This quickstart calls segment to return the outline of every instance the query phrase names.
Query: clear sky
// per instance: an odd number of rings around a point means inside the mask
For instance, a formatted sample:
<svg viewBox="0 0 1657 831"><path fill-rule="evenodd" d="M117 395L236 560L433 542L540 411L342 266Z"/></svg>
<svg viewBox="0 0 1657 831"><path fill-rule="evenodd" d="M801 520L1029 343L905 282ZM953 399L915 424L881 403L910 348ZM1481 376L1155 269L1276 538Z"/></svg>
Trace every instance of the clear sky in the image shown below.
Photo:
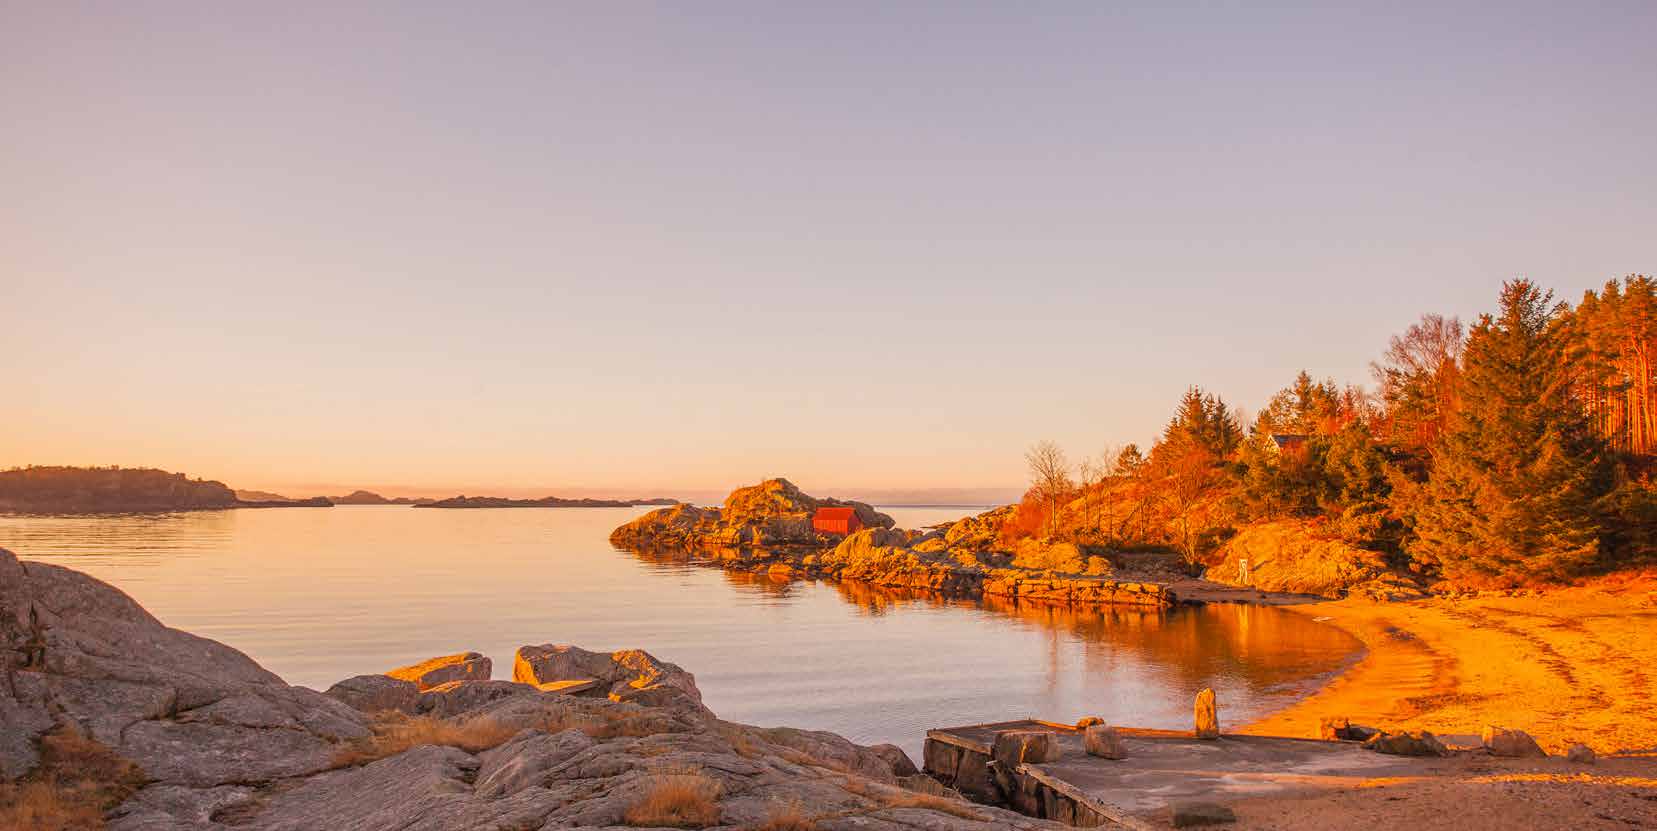
<svg viewBox="0 0 1657 831"><path fill-rule="evenodd" d="M1185 386L1197 383L1252 411L1300 370L1368 383L1367 362L1423 311L1471 316L1492 307L1501 280L1525 274L1570 299L1608 279L1657 266L1657 3L1558 4L778 3L0 3L0 463L150 464L254 487L302 491L339 485L479 491L714 491L775 474L812 488L1018 487L1028 443L1050 437L1076 453L1154 436Z"/></svg>

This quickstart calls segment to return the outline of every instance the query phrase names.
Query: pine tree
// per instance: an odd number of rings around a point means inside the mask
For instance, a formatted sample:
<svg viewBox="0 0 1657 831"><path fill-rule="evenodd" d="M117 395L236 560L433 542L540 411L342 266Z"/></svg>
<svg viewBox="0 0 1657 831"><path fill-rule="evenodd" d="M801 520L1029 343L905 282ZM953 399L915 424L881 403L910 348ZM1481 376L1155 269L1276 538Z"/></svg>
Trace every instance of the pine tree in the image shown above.
<svg viewBox="0 0 1657 831"><path fill-rule="evenodd" d="M1235 452L1242 440L1242 429L1237 414L1216 395L1204 393L1200 388L1193 386L1186 391L1174 415L1166 427L1158 446L1166 448L1165 453L1184 454L1194 446L1213 456L1216 460L1225 459Z"/></svg>
<svg viewBox="0 0 1657 831"><path fill-rule="evenodd" d="M1450 431L1434 452L1434 464L1415 523L1416 538L1407 545L1412 557L1438 565L1447 578L1469 577L1500 580L1561 579L1579 572L1599 557L1601 531L1596 504L1615 485L1604 448L1569 395L1572 373L1566 362L1551 296L1524 279L1503 284L1499 317L1483 316L1468 339L1463 359L1460 406Z"/></svg>

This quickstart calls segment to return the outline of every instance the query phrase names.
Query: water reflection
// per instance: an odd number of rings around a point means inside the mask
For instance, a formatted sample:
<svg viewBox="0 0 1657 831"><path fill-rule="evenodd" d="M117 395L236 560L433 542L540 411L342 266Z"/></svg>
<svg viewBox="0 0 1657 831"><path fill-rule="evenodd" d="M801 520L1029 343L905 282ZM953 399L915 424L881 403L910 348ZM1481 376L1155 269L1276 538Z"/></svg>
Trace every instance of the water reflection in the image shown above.
<svg viewBox="0 0 1657 831"><path fill-rule="evenodd" d="M1262 690L1299 691L1317 683L1347 665L1348 659L1331 663L1331 656L1356 657L1354 640L1340 630L1314 622L1306 616L1268 607L1233 604L1155 609L1133 606L1080 606L1050 601L992 596L962 598L925 590L886 587L857 581L821 581L859 615L882 618L906 606L922 606L1001 616L1029 628L1063 633L1067 639L1091 645L1083 651L1084 660L1101 671L1116 665L1128 654L1158 665L1168 683L1195 688L1216 675L1231 675ZM721 570L724 582L740 592L783 601L820 581L793 579L763 571ZM658 568L719 568L716 562L695 563L681 551L621 550Z"/></svg>
<svg viewBox="0 0 1657 831"><path fill-rule="evenodd" d="M368 506L109 517L0 517L0 544L24 556L82 569L127 591L166 623L232 644L293 683L323 688L341 678L470 648L496 656L497 675L508 675L512 650L524 643L567 642L600 649L642 647L693 670L711 708L733 721L832 730L862 742L897 741L915 754L927 728L1032 715L1061 720L1096 714L1118 723L1172 727L1189 721L1191 695L1205 685L1219 690L1224 717L1235 723L1267 711L1344 661L1357 646L1338 631L1281 610L1224 606L1166 611L1124 608L1089 609L995 598L971 600L851 583L782 580L769 574L723 571L678 555L616 553L607 533L641 511L624 509L448 511ZM946 520L947 516L901 518L907 526Z"/></svg>

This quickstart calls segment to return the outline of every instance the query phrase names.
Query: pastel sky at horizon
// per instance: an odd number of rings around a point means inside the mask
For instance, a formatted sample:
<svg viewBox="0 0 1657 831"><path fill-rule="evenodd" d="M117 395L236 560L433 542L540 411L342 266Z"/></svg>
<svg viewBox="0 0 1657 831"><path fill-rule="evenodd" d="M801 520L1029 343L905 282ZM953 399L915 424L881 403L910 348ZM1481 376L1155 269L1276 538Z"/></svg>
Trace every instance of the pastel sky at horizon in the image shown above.
<svg viewBox="0 0 1657 831"><path fill-rule="evenodd" d="M1391 336L1428 311L1471 318L1492 308L1501 281L1525 275L1569 300L1625 273L1657 273L1657 4L1093 4L35 3L0 0L0 353L6 356L0 464L144 464L286 493L370 486L394 492L699 494L782 474L809 489L1018 489L1026 445L1050 437L1077 455L1154 436L1191 383L1252 412L1299 371L1359 384Z"/></svg>

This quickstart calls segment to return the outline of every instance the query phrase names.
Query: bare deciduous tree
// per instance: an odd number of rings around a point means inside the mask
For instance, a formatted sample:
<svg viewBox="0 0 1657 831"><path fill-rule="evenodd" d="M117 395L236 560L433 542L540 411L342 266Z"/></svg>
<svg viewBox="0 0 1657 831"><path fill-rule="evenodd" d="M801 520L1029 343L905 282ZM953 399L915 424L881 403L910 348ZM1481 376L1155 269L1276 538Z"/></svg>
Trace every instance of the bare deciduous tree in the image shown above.
<svg viewBox="0 0 1657 831"><path fill-rule="evenodd" d="M1198 545L1198 539L1208 520L1204 515L1205 497L1217 478L1214 456L1202 448L1193 448L1178 456L1168 459L1158 466L1165 466L1162 497L1169 512L1169 527L1175 534L1175 541L1187 568L1194 576L1200 572L1202 555Z"/></svg>
<svg viewBox="0 0 1657 831"><path fill-rule="evenodd" d="M1423 448L1432 446L1448 427L1451 416L1458 404L1460 375L1459 365L1466 341L1463 327L1458 318L1429 314L1410 326L1403 335L1393 337L1382 359L1371 364L1372 372L1379 384L1379 393L1395 430L1401 430L1407 434L1404 438Z"/></svg>
<svg viewBox="0 0 1657 831"><path fill-rule="evenodd" d="M1083 458L1078 464L1078 483L1082 491L1083 513L1083 526L1090 530L1096 527L1093 522L1093 509L1096 499L1092 491L1103 479L1103 469L1098 462L1091 458Z"/></svg>
<svg viewBox="0 0 1657 831"><path fill-rule="evenodd" d="M1115 445L1106 445L1095 464L1100 488L1100 502L1104 513L1102 525L1109 536L1112 532L1117 494L1117 479L1127 473L1121 462L1122 449ZM1101 523L1095 522L1093 526L1096 530L1101 527Z"/></svg>
<svg viewBox="0 0 1657 831"><path fill-rule="evenodd" d="M1048 537L1052 536L1056 527L1058 505L1074 488L1069 471L1069 463L1062 449L1055 442L1044 440L1032 446L1025 454L1031 476L1032 490L1048 507Z"/></svg>

